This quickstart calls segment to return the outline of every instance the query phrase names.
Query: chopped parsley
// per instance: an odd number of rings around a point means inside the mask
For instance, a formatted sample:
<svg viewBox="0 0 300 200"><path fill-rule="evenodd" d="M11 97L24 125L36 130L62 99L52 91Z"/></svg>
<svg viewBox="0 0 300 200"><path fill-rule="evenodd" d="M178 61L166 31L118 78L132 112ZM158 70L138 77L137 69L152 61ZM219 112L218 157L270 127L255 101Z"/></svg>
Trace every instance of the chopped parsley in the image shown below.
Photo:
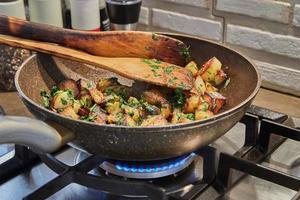
<svg viewBox="0 0 300 200"><path fill-rule="evenodd" d="M188 89L188 87L185 83L181 82L178 86L178 88L183 89Z"/></svg>
<svg viewBox="0 0 300 200"><path fill-rule="evenodd" d="M57 86L53 86L51 90L50 94L52 97L56 96L56 95L59 91L59 90Z"/></svg>
<svg viewBox="0 0 300 200"><path fill-rule="evenodd" d="M175 80L179 79L177 77L173 77L168 80L168 84L172 85L175 81Z"/></svg>
<svg viewBox="0 0 300 200"><path fill-rule="evenodd" d="M204 102L203 105L202 111L206 112L208 110L209 106L210 105L206 102Z"/></svg>
<svg viewBox="0 0 300 200"><path fill-rule="evenodd" d="M67 94L70 99L73 99L74 97L73 92L71 90L67 90Z"/></svg>
<svg viewBox="0 0 300 200"><path fill-rule="evenodd" d="M157 73L153 73L155 74L152 76L157 77L161 77L161 75Z"/></svg>
<svg viewBox="0 0 300 200"><path fill-rule="evenodd" d="M63 109L59 108L55 110L58 112L56 113L59 113L63 111Z"/></svg>
<svg viewBox="0 0 300 200"><path fill-rule="evenodd" d="M231 80L229 77L225 82L224 87L224 89L228 86Z"/></svg>
<svg viewBox="0 0 300 200"><path fill-rule="evenodd" d="M138 99L134 97L130 97L128 100L129 106L136 107L140 106L140 103Z"/></svg>
<svg viewBox="0 0 300 200"><path fill-rule="evenodd" d="M68 101L63 98L60 99L62 104L65 105L69 104L68 103Z"/></svg>
<svg viewBox="0 0 300 200"><path fill-rule="evenodd" d="M111 88L106 88L105 90L105 94L110 95L113 93L113 89Z"/></svg>
<svg viewBox="0 0 300 200"><path fill-rule="evenodd" d="M152 39L156 41L158 40L158 36L157 33L153 32L152 35Z"/></svg>
<svg viewBox="0 0 300 200"><path fill-rule="evenodd" d="M50 108L50 97L45 90L41 90L40 93L41 98L42 96L42 103L45 108Z"/></svg>
<svg viewBox="0 0 300 200"><path fill-rule="evenodd" d="M92 122L96 120L97 116L96 113L95 115L83 116L80 117L81 120L89 121Z"/></svg>
<svg viewBox="0 0 300 200"><path fill-rule="evenodd" d="M160 66L156 65L152 65L154 64L150 65L150 67L152 70L156 70L160 69Z"/></svg>
<svg viewBox="0 0 300 200"><path fill-rule="evenodd" d="M151 63L150 59L142 59L142 63L143 62L147 64L151 64Z"/></svg>
<svg viewBox="0 0 300 200"><path fill-rule="evenodd" d="M91 82L90 80L87 84L87 89L91 89L93 86L92 80Z"/></svg>
<svg viewBox="0 0 300 200"><path fill-rule="evenodd" d="M174 69L174 66L170 65L172 66L167 66L164 70L165 73L167 74L171 74Z"/></svg>
<svg viewBox="0 0 300 200"><path fill-rule="evenodd" d="M190 120L194 121L195 119L195 115L192 113L187 113L189 114L185 114L185 117Z"/></svg>
<svg viewBox="0 0 300 200"><path fill-rule="evenodd" d="M187 62L191 59L190 50L190 46L186 46L188 47L183 47L180 51L180 55L185 58L186 63Z"/></svg>
<svg viewBox="0 0 300 200"><path fill-rule="evenodd" d="M185 103L186 99L186 95L184 93L182 89L180 89L178 88L174 90L174 94L173 96L170 100L170 101L176 109L177 107L182 108Z"/></svg>

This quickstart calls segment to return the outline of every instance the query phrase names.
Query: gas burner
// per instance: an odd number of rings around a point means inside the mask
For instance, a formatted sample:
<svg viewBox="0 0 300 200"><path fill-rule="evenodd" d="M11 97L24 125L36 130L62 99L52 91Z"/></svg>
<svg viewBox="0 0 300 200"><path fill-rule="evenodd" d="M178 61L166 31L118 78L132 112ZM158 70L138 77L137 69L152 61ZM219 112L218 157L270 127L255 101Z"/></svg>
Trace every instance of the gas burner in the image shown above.
<svg viewBox="0 0 300 200"><path fill-rule="evenodd" d="M186 155L175 158L157 161L134 162L130 161L114 161L112 160L103 162L100 166L102 169L109 173L123 177L137 179L148 179L159 178L175 174L181 171L190 165L196 156L195 152L190 154Z"/></svg>
<svg viewBox="0 0 300 200"><path fill-rule="evenodd" d="M100 168L109 174L116 175L120 177L136 179L152 179L164 177L172 175L182 171L189 166L190 166L197 156L194 152L189 154L178 157L163 160L151 161L126 161L110 160L104 161L101 165L100 163ZM90 156L85 152L78 152L75 158L75 165Z"/></svg>

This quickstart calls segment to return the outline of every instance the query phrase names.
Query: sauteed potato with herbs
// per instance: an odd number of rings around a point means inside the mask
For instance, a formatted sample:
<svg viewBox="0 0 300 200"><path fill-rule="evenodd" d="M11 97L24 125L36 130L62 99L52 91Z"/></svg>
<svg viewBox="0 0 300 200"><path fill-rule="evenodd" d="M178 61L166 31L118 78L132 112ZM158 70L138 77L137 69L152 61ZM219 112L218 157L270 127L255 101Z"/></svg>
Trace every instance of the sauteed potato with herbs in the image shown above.
<svg viewBox="0 0 300 200"><path fill-rule="evenodd" d="M53 87L49 95L45 90L41 91L41 96L45 107L64 116L74 119L79 119L94 122L100 124L112 124L130 126L155 126L191 122L197 120L202 120L211 117L219 112L227 99L218 92L220 87L227 87L230 81L226 74L222 69L222 64L217 58L213 57L208 61L199 70L196 63L192 61L187 64L185 68L189 70L194 78L194 83L193 88L189 91L185 91L178 89L170 91L153 88L143 92L139 97L130 96L130 88L119 84L116 78L102 79L96 83L89 81L80 80L76 81L70 79L64 81Z"/></svg>

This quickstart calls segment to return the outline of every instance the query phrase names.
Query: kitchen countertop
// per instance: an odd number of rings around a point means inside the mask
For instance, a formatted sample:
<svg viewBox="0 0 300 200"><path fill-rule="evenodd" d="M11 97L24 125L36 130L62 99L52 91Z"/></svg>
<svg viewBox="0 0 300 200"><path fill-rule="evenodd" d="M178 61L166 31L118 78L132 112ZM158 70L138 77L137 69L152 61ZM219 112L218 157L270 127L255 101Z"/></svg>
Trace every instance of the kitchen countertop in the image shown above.
<svg viewBox="0 0 300 200"><path fill-rule="evenodd" d="M273 91L261 88L257 96L254 101L254 105L267 108L275 111L287 114L294 117L300 118L300 98L299 98L285 94L280 93ZM0 92L0 104L5 110L7 115L32 116L31 115L22 102L18 96L17 92Z"/></svg>

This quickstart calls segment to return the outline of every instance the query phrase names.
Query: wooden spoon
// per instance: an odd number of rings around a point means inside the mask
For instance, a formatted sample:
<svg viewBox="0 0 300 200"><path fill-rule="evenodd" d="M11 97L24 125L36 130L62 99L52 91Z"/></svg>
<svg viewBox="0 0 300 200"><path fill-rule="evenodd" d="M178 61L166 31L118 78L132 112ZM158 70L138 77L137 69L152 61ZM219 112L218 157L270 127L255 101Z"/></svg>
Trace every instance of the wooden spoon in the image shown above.
<svg viewBox="0 0 300 200"><path fill-rule="evenodd" d="M43 24L35 23L11 17L0 15L0 34L9 35L27 39L56 43L65 46L84 51L90 54L107 57L130 57L153 58L166 62L182 66L184 65L186 61L183 53L187 46L182 42L173 38L149 32L124 31L102 32L93 32L79 31L61 28Z"/></svg>
<svg viewBox="0 0 300 200"><path fill-rule="evenodd" d="M180 88L186 90L192 89L193 77L190 71L186 69L173 64L171 64L154 59L136 58L127 58L129 57L117 58L101 57L92 55L84 52L65 47L55 44L29 40L0 34L0 43L8 45L15 47L18 47L36 51L49 54L60 57L93 65L116 73L122 76L135 80L143 81L162 86L173 88Z"/></svg>

